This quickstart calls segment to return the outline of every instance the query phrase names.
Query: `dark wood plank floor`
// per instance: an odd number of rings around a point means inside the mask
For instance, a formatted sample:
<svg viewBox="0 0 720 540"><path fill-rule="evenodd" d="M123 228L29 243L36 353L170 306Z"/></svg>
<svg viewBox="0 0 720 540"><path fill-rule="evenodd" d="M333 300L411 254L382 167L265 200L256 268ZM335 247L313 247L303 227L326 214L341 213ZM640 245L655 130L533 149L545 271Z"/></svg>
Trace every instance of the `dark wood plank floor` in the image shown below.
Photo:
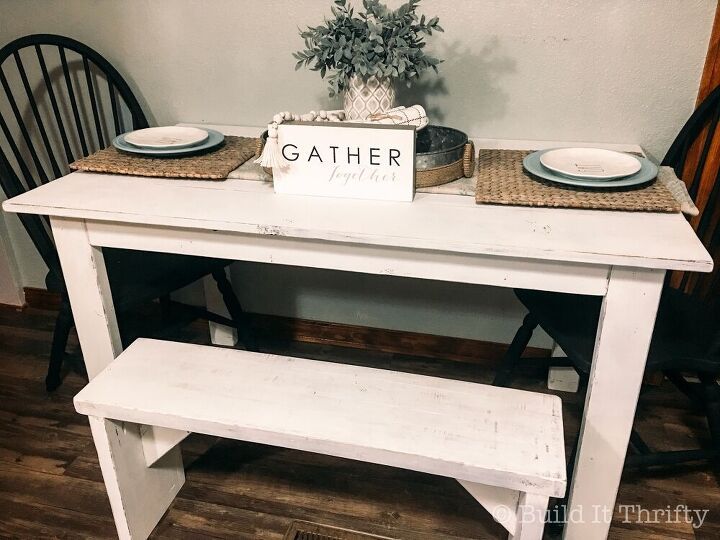
<svg viewBox="0 0 720 540"><path fill-rule="evenodd" d="M302 519L405 539L506 538L501 528L452 480L379 466L260 445L193 436L183 444L188 481L153 535L158 538L220 538L281 539L293 520ZM116 535L86 419L73 411L72 397L85 383L83 376L71 371L59 391L49 396L44 390L43 382L53 323L53 313L30 308L22 312L0 307L0 536L12 538L62 537L67 538L104 538ZM660 518L659 523L637 524L634 514L617 510L610 538L626 539L661 538L720 539L720 493L717 474L707 465L697 465L671 474L659 472L625 474L617 504L636 505L651 510L685 505L691 509L708 509L708 514L702 529ZM649 390L641 399L638 426L649 442L660 448L684 448L707 442L706 423L672 387L664 385ZM265 342L266 350L475 381L487 382L493 375L472 365L317 346ZM578 397L563 393L568 446L573 442L578 424ZM542 370L526 370L516 382L522 388L544 391ZM204 325L197 322L173 337L202 344L209 340Z"/></svg>

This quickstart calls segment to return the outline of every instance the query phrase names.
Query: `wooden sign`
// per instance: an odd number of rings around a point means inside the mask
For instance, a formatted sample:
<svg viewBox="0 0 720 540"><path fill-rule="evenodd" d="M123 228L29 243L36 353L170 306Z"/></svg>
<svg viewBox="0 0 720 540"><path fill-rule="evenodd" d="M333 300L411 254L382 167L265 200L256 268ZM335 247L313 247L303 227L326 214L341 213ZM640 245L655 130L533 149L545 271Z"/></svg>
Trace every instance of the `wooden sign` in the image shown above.
<svg viewBox="0 0 720 540"><path fill-rule="evenodd" d="M415 129L411 126L402 126L308 122L282 123L278 129L279 149L287 166L273 168L274 187L275 193L412 202L414 193L415 151Z"/></svg>

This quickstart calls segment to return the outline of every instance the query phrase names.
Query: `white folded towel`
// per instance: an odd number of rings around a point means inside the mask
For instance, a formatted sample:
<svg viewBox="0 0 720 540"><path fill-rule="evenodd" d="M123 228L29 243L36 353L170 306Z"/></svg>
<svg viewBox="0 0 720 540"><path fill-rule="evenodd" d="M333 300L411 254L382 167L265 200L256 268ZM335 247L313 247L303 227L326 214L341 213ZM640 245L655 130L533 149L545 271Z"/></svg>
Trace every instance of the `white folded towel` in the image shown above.
<svg viewBox="0 0 720 540"><path fill-rule="evenodd" d="M672 167L660 166L657 181L665 185L673 196L680 204L682 213L689 216L695 216L699 215L699 210L694 203L687 190L685 183L677 177Z"/></svg>

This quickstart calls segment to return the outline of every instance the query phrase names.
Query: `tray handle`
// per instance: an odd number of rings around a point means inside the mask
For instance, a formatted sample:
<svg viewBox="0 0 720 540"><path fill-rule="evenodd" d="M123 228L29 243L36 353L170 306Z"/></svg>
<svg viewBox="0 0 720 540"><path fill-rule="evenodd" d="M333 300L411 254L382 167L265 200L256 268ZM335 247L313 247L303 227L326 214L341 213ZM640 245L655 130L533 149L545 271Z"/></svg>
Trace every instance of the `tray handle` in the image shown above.
<svg viewBox="0 0 720 540"><path fill-rule="evenodd" d="M470 178L474 175L475 169L475 150L473 141L468 141L465 145L464 149L463 160L463 174L465 178Z"/></svg>

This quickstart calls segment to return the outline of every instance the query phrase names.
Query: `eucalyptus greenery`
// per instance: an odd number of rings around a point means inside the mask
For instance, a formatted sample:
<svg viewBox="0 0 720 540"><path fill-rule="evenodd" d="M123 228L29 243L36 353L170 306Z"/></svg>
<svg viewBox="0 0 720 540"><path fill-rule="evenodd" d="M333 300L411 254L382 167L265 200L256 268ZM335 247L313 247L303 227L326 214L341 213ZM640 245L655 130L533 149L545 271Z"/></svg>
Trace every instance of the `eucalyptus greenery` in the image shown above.
<svg viewBox="0 0 720 540"><path fill-rule="evenodd" d="M438 22L438 16L426 19L425 15L417 15L417 9L421 0L410 0L393 11L378 0L362 0L364 11L356 13L346 0L335 0L331 10L334 18L325 20L323 25L308 28L300 33L305 42L305 50L292 53L297 60L296 71L304 66L319 72L323 79L329 71L329 91L331 98L345 89L347 81L354 74L364 77L393 78L407 81L408 85L426 69L431 68L437 72L437 66L441 61L425 53L425 37L432 35L433 31L443 31Z"/></svg>

